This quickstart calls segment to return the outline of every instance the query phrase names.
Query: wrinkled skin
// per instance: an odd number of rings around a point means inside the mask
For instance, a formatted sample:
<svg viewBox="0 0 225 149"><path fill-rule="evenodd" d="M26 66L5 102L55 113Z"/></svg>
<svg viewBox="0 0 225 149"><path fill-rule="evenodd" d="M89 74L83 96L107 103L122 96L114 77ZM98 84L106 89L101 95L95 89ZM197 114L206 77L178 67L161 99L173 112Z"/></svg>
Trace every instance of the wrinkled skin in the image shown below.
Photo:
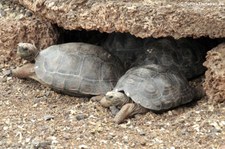
<svg viewBox="0 0 225 149"><path fill-rule="evenodd" d="M17 49L17 54L22 58L29 61L33 61L37 55L38 55L39 51L33 44L27 43L19 43ZM40 82L43 83L36 75L34 69L34 64L30 63L28 63L21 67L20 68L11 70L12 76L14 76L20 78L30 78Z"/></svg>
<svg viewBox="0 0 225 149"><path fill-rule="evenodd" d="M116 115L114 119L114 121L118 124L122 123L126 118L133 116L136 114L142 114L148 112L148 109L145 108L140 105L135 103L131 103L131 102L130 98L123 93L114 91L109 91L111 92L107 92L107 94L101 99L100 103L102 106L107 108L112 106L121 107L121 108L117 114Z"/></svg>
<svg viewBox="0 0 225 149"><path fill-rule="evenodd" d="M28 43L19 43L17 49L17 54L22 58L29 61L33 61L37 55L38 55L39 51L35 46L35 45Z"/></svg>

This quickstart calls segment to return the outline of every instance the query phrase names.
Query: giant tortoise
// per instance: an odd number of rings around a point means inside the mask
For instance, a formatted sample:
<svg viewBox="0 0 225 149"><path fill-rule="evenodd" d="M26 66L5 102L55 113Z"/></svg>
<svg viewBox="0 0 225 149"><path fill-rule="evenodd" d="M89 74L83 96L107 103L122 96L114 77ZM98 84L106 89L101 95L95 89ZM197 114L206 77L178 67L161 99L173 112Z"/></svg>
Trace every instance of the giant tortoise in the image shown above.
<svg viewBox="0 0 225 149"><path fill-rule="evenodd" d="M101 47L89 44L79 42L77 43L68 43L56 45L53 45L41 51L38 50L34 45L27 43L18 43L17 53L23 58L29 61L35 61L35 64L30 63L23 66L21 68L12 70L12 75L21 78L31 78L36 80L51 87L56 90L66 94L78 96L83 96L102 95L109 91L114 87L118 80L124 72L123 67L119 60L106 51Z"/></svg>
<svg viewBox="0 0 225 149"><path fill-rule="evenodd" d="M150 110L152 111L159 112L167 110L189 102L202 96L202 92L198 92L196 88L191 87L188 82L184 75L175 68L154 64L148 64L150 65L145 65L134 67L128 70L119 80L117 84L113 90L109 92L102 98L100 102L102 106L107 107L116 107L120 109L113 120L117 123L121 123L126 118L134 115L140 113L144 113Z"/></svg>
<svg viewBox="0 0 225 149"><path fill-rule="evenodd" d="M103 43L102 46L107 50L119 58L124 65L126 69L130 68L130 65L134 62L137 57L136 57L139 53L143 53L143 41L141 38L137 38L134 36L127 33L111 33L106 39Z"/></svg>
<svg viewBox="0 0 225 149"><path fill-rule="evenodd" d="M207 48L201 43L193 39L189 38L183 38L176 40L173 38L166 37L168 38L161 38L154 41L152 40L148 40L148 39L144 41L144 45L143 49L146 51L144 53L140 53L137 57L137 60L131 65L135 66L149 64L157 64L166 66L171 67L175 67L184 74L187 79L191 79L200 75L203 74L206 69L203 65L204 60L205 62L205 57Z"/></svg>

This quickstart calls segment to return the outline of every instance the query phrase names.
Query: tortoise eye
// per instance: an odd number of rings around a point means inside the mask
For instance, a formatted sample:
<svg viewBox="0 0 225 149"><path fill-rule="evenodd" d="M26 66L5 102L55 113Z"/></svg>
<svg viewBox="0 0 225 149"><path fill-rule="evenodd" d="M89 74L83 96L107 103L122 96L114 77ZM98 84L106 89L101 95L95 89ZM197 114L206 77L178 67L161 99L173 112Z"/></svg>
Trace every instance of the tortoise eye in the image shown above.
<svg viewBox="0 0 225 149"><path fill-rule="evenodd" d="M28 51L28 48L26 47L19 46L18 49L20 51Z"/></svg>
<svg viewBox="0 0 225 149"><path fill-rule="evenodd" d="M28 51L28 48L23 48L23 51Z"/></svg>
<svg viewBox="0 0 225 149"><path fill-rule="evenodd" d="M112 99L114 97L110 95L111 96L107 96L107 99Z"/></svg>
<svg viewBox="0 0 225 149"><path fill-rule="evenodd" d="M114 97L112 96L108 96L109 99L112 99Z"/></svg>

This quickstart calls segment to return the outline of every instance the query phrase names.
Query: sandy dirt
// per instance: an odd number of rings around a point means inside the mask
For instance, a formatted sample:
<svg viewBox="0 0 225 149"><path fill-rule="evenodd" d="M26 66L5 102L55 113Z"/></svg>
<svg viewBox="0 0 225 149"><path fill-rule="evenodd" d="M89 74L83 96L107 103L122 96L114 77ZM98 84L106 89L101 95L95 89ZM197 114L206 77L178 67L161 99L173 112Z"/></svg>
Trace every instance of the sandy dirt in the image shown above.
<svg viewBox="0 0 225 149"><path fill-rule="evenodd" d="M144 115L138 115L133 118L129 119L122 124L118 125L113 123L110 111L100 106L98 102L92 101L88 99L72 97L56 93L49 88L42 85L34 81L28 80L20 80L16 78L8 77L4 77L1 71L0 88L0 131L0 147L5 148L80 148L151 148L218 148L224 143L225 135L225 104L210 105L206 99L202 99L195 103L166 112L158 115L150 112Z"/></svg>

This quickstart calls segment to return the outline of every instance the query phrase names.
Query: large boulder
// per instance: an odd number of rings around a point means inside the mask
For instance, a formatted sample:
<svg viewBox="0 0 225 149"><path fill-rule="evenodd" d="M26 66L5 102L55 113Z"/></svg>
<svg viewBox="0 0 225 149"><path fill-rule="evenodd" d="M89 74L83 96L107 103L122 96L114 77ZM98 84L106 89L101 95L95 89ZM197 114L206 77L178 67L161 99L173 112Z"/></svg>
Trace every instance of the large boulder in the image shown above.
<svg viewBox="0 0 225 149"><path fill-rule="evenodd" d="M206 58L206 60L203 65L207 67L207 70L205 74L205 81L203 85L210 102L214 103L223 102L225 101L225 43L222 43L208 52Z"/></svg>
<svg viewBox="0 0 225 149"><path fill-rule="evenodd" d="M115 32L128 32L138 37L144 38L147 37L159 37L172 36L176 38L191 36L192 37L196 37L207 36L211 38L225 37L225 2L221 1L197 0L175 0L171 1L159 0L128 0L107 0L109 1L101 0L36 0L19 0L20 3L39 15L41 15L54 23L56 23L65 29L72 30L82 29L89 30L97 30L108 33Z"/></svg>

